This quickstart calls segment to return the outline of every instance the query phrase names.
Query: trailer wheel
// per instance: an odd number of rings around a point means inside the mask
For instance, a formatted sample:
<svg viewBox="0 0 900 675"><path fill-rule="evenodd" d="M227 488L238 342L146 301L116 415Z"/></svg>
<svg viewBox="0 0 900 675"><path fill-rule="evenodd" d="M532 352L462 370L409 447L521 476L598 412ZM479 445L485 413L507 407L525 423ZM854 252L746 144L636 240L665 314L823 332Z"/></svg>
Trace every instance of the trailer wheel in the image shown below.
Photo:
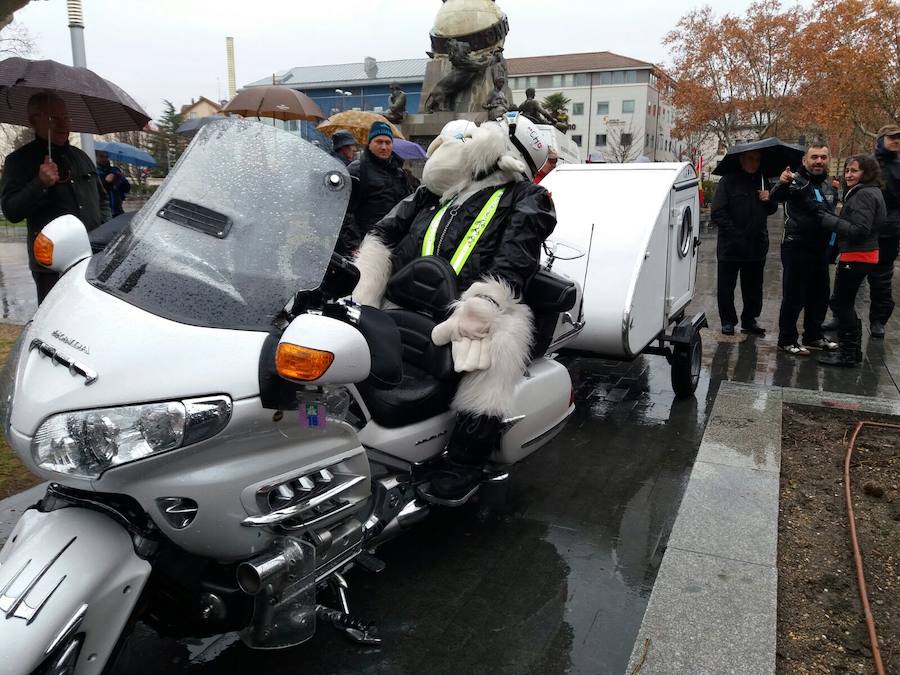
<svg viewBox="0 0 900 675"><path fill-rule="evenodd" d="M676 397L681 398L693 395L698 385L701 365L702 351L702 339L700 334L697 330L692 336L690 343L686 345L674 345L671 361L671 381Z"/></svg>

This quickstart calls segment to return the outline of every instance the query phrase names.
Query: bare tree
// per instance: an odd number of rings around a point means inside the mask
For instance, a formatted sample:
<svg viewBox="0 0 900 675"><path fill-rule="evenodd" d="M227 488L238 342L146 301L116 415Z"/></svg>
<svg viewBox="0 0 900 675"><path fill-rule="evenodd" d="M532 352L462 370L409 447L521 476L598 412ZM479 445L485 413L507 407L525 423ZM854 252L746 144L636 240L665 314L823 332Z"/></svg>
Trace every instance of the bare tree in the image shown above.
<svg viewBox="0 0 900 675"><path fill-rule="evenodd" d="M701 127L688 130L684 128L683 135L680 140L685 144L678 154L679 161L687 161L696 165L700 157L703 153L703 147L713 140L714 136L714 132L708 127Z"/></svg>
<svg viewBox="0 0 900 675"><path fill-rule="evenodd" d="M612 126L607 128L607 142L606 149L603 154L607 162L616 163L625 163L634 161L639 157L643 149L642 141L644 133L642 128L635 130L630 123L626 126Z"/></svg>
<svg viewBox="0 0 900 675"><path fill-rule="evenodd" d="M28 56L34 52L35 44L30 34L25 26L14 21L0 28L0 57L5 58L16 56L23 57Z"/></svg>
<svg viewBox="0 0 900 675"><path fill-rule="evenodd" d="M34 50L34 42L25 26L14 21L0 28L0 60L16 56L21 57L29 56ZM0 124L0 153L5 155L31 141L33 137L31 131L24 127L7 124Z"/></svg>

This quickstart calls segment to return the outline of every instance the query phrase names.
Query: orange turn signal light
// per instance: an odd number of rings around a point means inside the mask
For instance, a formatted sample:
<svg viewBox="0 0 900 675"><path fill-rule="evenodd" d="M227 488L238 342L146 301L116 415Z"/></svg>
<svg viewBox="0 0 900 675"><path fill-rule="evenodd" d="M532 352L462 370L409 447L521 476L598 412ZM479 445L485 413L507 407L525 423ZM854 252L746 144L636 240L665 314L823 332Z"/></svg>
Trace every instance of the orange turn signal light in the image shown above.
<svg viewBox="0 0 900 675"><path fill-rule="evenodd" d="M39 233L34 242L33 249L36 261L42 265L49 267L53 262L53 252L54 246L52 240L47 237L42 233Z"/></svg>
<svg viewBox="0 0 900 675"><path fill-rule="evenodd" d="M298 381L311 381L320 378L328 369L334 360L334 353L300 346L288 343L280 343L277 349L275 363L278 374L287 379Z"/></svg>

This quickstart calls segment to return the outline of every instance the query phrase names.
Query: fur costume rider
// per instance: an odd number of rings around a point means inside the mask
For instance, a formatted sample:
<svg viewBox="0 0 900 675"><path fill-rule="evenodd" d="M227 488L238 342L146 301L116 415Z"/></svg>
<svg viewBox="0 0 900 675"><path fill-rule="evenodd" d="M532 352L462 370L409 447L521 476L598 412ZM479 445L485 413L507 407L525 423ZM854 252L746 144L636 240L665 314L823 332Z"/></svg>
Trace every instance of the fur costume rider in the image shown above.
<svg viewBox="0 0 900 675"><path fill-rule="evenodd" d="M547 189L530 182L546 159L548 147L532 122L514 112L478 127L467 121L450 122L428 148L422 187L402 201L367 234L354 260L362 276L352 296L357 303L380 307L390 276L415 258L425 255L438 255L449 261L457 275L461 295L448 319L434 328L431 338L436 345L451 344L455 370L464 374L453 403L458 415L442 470L431 481L432 495L453 500L467 495L480 483L484 464L498 444L515 385L529 362L533 333L532 312L520 299L539 266L542 243L556 226L555 211Z"/></svg>

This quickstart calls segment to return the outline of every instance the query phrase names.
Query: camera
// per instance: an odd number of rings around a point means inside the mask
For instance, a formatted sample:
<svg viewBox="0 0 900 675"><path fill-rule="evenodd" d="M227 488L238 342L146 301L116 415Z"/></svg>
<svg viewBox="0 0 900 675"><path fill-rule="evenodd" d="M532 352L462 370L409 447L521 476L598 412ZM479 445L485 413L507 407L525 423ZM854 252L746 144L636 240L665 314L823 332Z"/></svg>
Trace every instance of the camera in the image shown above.
<svg viewBox="0 0 900 675"><path fill-rule="evenodd" d="M799 174L795 173L791 182L789 185L789 189L793 192L799 192L805 190L809 186L810 182L805 178Z"/></svg>

